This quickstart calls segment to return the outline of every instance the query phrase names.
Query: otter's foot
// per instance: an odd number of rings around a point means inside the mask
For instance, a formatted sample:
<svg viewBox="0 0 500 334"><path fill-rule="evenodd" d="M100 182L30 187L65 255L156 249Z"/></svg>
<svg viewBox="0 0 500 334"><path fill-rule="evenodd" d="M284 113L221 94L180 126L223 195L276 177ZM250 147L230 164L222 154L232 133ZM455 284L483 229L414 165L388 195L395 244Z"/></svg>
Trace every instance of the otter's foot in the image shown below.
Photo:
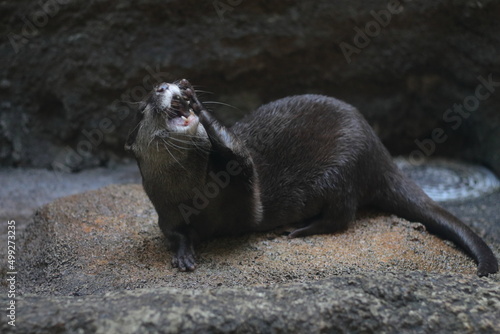
<svg viewBox="0 0 500 334"><path fill-rule="evenodd" d="M289 239L308 236L318 234L323 234L330 233L334 232L334 229L329 228L325 228L325 226L316 222L308 225L302 228L299 228L290 233L288 236Z"/></svg>
<svg viewBox="0 0 500 334"><path fill-rule="evenodd" d="M185 235L178 233L172 235L173 239L177 238L176 247L174 247L175 253L172 259L172 264L174 268L178 268L181 272L190 271L194 271L196 267L195 256L194 248L192 243Z"/></svg>
<svg viewBox="0 0 500 334"><path fill-rule="evenodd" d="M172 267L180 269L178 270L183 272L187 271L194 271L196 268L195 256L193 251L189 248L184 247L180 247L175 254L172 259Z"/></svg>
<svg viewBox="0 0 500 334"><path fill-rule="evenodd" d="M316 220L312 220L309 224L304 227L296 229L288 235L288 239L308 236L318 234L328 234L337 232L346 228L349 222L354 219L354 212L351 210L347 210L341 214L337 214L334 216L330 214L326 214L325 216L330 218L321 218Z"/></svg>

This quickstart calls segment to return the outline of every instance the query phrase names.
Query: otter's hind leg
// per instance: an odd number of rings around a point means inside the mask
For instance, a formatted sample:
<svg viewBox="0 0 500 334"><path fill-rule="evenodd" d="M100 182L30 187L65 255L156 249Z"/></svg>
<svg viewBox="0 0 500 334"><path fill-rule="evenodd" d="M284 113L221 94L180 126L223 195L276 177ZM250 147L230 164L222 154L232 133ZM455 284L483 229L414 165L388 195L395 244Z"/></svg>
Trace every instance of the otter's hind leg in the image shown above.
<svg viewBox="0 0 500 334"><path fill-rule="evenodd" d="M336 232L345 229L350 222L354 220L356 212L356 204L344 201L331 201L319 216L313 219L304 227L295 230L287 237L292 238L303 237L316 234L327 234Z"/></svg>

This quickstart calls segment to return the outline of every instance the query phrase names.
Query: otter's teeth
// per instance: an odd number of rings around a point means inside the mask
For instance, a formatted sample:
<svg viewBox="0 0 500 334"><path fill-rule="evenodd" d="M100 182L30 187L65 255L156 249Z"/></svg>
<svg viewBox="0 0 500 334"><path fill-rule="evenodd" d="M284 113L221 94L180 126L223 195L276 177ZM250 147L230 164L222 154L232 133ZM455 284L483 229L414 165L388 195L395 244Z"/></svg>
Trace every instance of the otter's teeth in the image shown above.
<svg viewBox="0 0 500 334"><path fill-rule="evenodd" d="M181 119L185 121L189 120L186 118L188 117L183 116L181 116Z"/></svg>

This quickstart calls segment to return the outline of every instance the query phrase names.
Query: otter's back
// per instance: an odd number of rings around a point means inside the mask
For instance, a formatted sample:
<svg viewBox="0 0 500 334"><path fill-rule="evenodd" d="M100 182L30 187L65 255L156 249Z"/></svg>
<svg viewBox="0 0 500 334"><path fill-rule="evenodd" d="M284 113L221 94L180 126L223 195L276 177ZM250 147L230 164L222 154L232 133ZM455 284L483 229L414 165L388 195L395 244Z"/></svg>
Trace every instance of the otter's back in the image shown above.
<svg viewBox="0 0 500 334"><path fill-rule="evenodd" d="M373 131L358 111L352 106L333 98L317 95L301 95L289 97L264 105L232 127L232 131L245 143L253 158L259 177L265 216L286 223L307 219L322 206L325 199L324 192L334 189L348 192L356 181L354 175L363 156L363 152L373 150Z"/></svg>

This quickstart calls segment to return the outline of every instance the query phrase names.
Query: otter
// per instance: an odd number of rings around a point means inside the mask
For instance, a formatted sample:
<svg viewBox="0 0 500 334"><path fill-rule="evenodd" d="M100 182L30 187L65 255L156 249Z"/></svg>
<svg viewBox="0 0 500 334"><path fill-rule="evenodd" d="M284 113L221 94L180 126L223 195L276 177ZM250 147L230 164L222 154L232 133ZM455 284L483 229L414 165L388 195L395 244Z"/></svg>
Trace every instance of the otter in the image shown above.
<svg viewBox="0 0 500 334"><path fill-rule="evenodd" d="M135 124L124 147L134 153L142 176L143 186L159 217L158 223L174 252L172 265L182 271L193 271L196 267L194 247L201 241L218 236L270 230L285 225L293 225L297 228L289 234L290 238L341 231L353 220L358 209L369 206L425 225L429 232L452 241L472 257L478 264L477 275L484 276L498 272L498 262L492 251L481 238L462 222L431 199L394 164L389 153L363 116L352 106L334 98L318 95L303 95L286 97L262 106L229 128L221 124L199 100L191 84L185 79L176 82L159 84L142 103L137 114Z"/></svg>

